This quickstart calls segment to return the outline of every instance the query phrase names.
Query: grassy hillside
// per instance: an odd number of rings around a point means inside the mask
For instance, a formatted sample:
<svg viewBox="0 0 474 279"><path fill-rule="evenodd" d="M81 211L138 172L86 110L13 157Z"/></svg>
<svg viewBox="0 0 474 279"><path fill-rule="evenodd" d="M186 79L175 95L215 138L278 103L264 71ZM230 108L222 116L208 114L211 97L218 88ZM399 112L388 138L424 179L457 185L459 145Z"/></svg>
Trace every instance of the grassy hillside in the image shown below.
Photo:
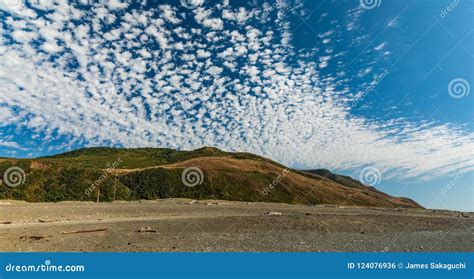
<svg viewBox="0 0 474 279"><path fill-rule="evenodd" d="M340 179L333 174L329 178L328 173L306 172L287 169L283 166L268 159L250 153L231 153L208 147L190 151L182 151L160 148L119 149L109 148L94 148L82 149L53 156L31 159L0 159L0 174L13 165L20 167L26 172L26 182L21 186L13 188L2 185L0 189L0 198L25 200L30 202L71 200L92 201L99 195L101 201L111 201L115 193L116 200L131 200L181 197L199 199L222 199L226 200L279 202L300 204L327 204L395 207L420 207L416 203L406 199L392 197L346 177ZM190 167L199 168L202 172L202 183L194 187L187 187L182 180L183 171Z"/></svg>

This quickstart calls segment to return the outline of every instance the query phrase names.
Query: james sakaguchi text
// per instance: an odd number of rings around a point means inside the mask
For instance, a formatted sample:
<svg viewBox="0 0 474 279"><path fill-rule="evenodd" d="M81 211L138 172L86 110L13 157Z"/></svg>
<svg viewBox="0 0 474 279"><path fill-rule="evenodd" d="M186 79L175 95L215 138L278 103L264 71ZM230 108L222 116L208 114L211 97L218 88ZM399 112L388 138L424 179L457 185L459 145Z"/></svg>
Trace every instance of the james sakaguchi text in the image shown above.
<svg viewBox="0 0 474 279"><path fill-rule="evenodd" d="M435 263L431 262L433 263L407 263L405 266L406 269L444 269L448 270L461 269L466 269L466 263L440 263L442 262Z"/></svg>

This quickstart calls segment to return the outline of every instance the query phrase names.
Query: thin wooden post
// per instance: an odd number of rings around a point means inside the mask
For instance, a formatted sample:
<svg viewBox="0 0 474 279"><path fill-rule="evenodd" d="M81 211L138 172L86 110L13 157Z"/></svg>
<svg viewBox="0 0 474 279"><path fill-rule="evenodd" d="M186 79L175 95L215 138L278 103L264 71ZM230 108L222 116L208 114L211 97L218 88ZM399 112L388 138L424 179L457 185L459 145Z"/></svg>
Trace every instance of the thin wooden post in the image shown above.
<svg viewBox="0 0 474 279"><path fill-rule="evenodd" d="M115 201L116 197L117 183L117 177L115 174L114 192L113 193L113 201Z"/></svg>
<svg viewBox="0 0 474 279"><path fill-rule="evenodd" d="M97 201L95 202L99 203L100 192L100 188L98 188L97 197Z"/></svg>

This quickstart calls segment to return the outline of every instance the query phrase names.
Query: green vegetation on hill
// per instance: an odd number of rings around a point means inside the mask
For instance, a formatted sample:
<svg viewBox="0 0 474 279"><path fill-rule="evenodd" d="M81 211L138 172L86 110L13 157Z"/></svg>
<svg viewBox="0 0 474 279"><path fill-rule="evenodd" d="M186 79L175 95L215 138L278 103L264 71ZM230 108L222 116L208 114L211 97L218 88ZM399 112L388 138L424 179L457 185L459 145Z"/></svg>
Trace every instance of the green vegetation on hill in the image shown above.
<svg viewBox="0 0 474 279"><path fill-rule="evenodd" d="M108 173L106 169L137 169L172 164L200 157L229 157L239 159L268 160L249 153L228 153L215 148L206 147L190 151L181 151L164 148L140 148L122 149L103 147L85 148L52 156L30 159L6 159L0 163L0 174L4 173L9 167L17 166L23 169L27 175L25 184L19 187L11 188L3 184L0 188L0 199L15 199L36 202L50 201L54 202L68 200L91 201L96 200L99 188L101 201L111 201L116 186L116 200L149 199L175 197L206 198L219 197L229 197L233 194L218 191L220 185L214 186L217 188L208 190L204 187L195 188L185 187L181 180L181 173L183 169L156 169L122 175L117 175L117 181L114 175ZM91 186L97 181L101 181L99 186Z"/></svg>
<svg viewBox="0 0 474 279"><path fill-rule="evenodd" d="M293 170L289 171L282 165L265 158L249 153L232 153L213 148L206 147L190 151L180 151L163 148L143 148L127 149L105 148L87 148L52 156L33 159L0 159L0 175L10 167L17 166L23 169L26 174L26 180L23 185L12 188L5 185L0 185L0 199L14 199L32 202L53 202L70 200L87 201L95 201L98 195L101 201L124 200L170 198L219 199L241 201L257 201L314 204L322 203L398 207L419 207L415 202L392 197L365 186L354 180L328 173L306 172ZM198 167L203 171L202 183L195 187L186 187L182 180L182 172L189 167Z"/></svg>
<svg viewBox="0 0 474 279"><path fill-rule="evenodd" d="M292 196L280 188L276 189L265 196L262 195L260 189L272 183L275 178L275 175L241 171L210 171L204 172L203 184L193 187L184 186L181 177L183 169L169 169L155 168L137 172L132 172L128 174L120 176L120 180L123 185L127 185L133 193L132 198L137 199L173 198L214 199L242 201L261 201L274 202L297 203Z"/></svg>

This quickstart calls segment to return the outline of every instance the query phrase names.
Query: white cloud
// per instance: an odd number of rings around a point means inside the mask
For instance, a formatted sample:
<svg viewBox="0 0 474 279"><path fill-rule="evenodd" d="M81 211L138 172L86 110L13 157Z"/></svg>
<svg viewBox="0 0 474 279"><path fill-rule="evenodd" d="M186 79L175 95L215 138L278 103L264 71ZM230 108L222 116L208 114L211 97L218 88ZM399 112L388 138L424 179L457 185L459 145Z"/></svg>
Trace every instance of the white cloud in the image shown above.
<svg viewBox="0 0 474 279"><path fill-rule="evenodd" d="M47 52L49 53L53 53L58 52L62 50L62 47L58 45L55 41L47 41L42 45L42 49Z"/></svg>
<svg viewBox="0 0 474 279"><path fill-rule="evenodd" d="M392 28L398 27L399 18L397 17L390 19L387 25L387 27Z"/></svg>
<svg viewBox="0 0 474 279"><path fill-rule="evenodd" d="M386 42L384 42L380 44L373 48L375 49L373 50L380 51L385 48L386 44Z"/></svg>
<svg viewBox="0 0 474 279"><path fill-rule="evenodd" d="M208 10L204 7L178 12L178 7L164 5L145 11L128 8L117 1L100 8L98 3L93 13L83 13L65 3L47 20L41 17L34 21L23 14L14 13L15 20L6 20L0 36L12 36L17 43L0 43L0 126L12 125L19 129L28 129L48 142L54 133L70 139L62 147L78 143L95 145L118 144L125 146L154 146L180 148L194 148L206 145L215 146L228 150L248 151L267 156L284 163L296 161L301 168L322 167L353 170L367 164L374 164L393 177L437 176L472 168L474 134L459 125L412 122L402 118L375 121L350 114L350 101L361 101L360 87L354 86L358 77L370 76L381 71L368 55L364 57L366 66L356 71L356 76L338 67L345 52L337 52L332 45L344 37L339 33L354 29L361 9L351 10L350 25L341 31L332 28L320 34L321 44L306 53L296 53L291 43L292 35L283 15L278 15L278 25L258 25L250 16L262 10L241 8L233 9L225 3ZM19 148L12 140L2 140L0 145ZM38 37L45 39L40 49L31 42ZM115 20L119 26L110 31L104 26ZM389 53L385 41L374 49ZM365 36L358 36L351 44L363 42ZM195 20L197 24L180 24L185 20ZM80 23L72 20L82 14Z"/></svg>
<svg viewBox="0 0 474 279"><path fill-rule="evenodd" d="M22 18L33 18L37 17L37 14L33 10L28 8L25 6L23 1L0 1L0 11L2 10L15 15Z"/></svg>
<svg viewBox="0 0 474 279"><path fill-rule="evenodd" d="M223 29L223 21L219 18L212 18L210 17L212 12L211 10L207 10L203 8L197 8L195 14L195 18L197 22L201 24L205 27L217 30L219 30Z"/></svg>
<svg viewBox="0 0 474 279"><path fill-rule="evenodd" d="M112 10L116 10L125 9L127 6L128 8L128 3L122 0L110 0L106 1L108 8Z"/></svg>
<svg viewBox="0 0 474 279"><path fill-rule="evenodd" d="M8 147L10 148L21 149L21 147L18 143L9 141L5 141L1 139L0 140L0 147Z"/></svg>

